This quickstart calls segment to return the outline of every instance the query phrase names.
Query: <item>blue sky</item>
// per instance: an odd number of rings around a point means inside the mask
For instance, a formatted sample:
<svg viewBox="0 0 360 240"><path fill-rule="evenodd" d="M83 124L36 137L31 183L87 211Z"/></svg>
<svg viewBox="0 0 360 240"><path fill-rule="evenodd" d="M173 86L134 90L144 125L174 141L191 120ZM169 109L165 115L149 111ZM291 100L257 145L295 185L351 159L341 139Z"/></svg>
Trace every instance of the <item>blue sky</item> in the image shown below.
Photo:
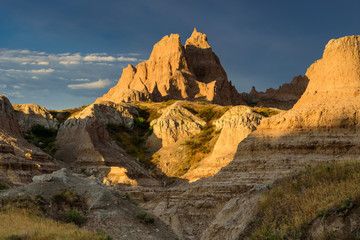
<svg viewBox="0 0 360 240"><path fill-rule="evenodd" d="M326 43L331 39L349 35L358 35L360 22L360 2L356 0L330 1L314 1L256 0L252 1L210 0L206 1L144 0L121 1L115 0L0 0L0 93L8 96L13 103L36 103L51 109L64 109L91 103L98 97L107 92L119 80L123 68L130 64L134 65L148 58L154 44L164 36L173 33L179 33L183 43L191 34L195 26L199 31L207 34L210 45L218 56L229 77L239 92L249 91L253 85L260 91L270 87L276 88L283 83L291 81L295 75L303 75L308 67L321 56Z"/></svg>

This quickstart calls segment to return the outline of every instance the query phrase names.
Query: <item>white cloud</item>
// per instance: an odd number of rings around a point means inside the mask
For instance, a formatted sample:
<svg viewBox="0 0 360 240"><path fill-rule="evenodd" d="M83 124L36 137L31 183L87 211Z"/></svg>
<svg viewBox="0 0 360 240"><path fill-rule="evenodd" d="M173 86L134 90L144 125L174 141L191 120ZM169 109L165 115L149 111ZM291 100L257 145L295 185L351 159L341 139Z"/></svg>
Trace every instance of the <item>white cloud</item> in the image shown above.
<svg viewBox="0 0 360 240"><path fill-rule="evenodd" d="M95 89L104 88L113 83L108 79L99 79L98 81L89 83L75 84L73 84L67 85L67 87L74 90L79 89Z"/></svg>
<svg viewBox="0 0 360 240"><path fill-rule="evenodd" d="M133 62L138 60L139 59L135 58L121 57L123 56L117 58L118 61L126 61Z"/></svg>
<svg viewBox="0 0 360 240"><path fill-rule="evenodd" d="M51 73L55 71L56 70L49 68L51 69L36 69L27 71L27 72L36 73Z"/></svg>
<svg viewBox="0 0 360 240"><path fill-rule="evenodd" d="M39 65L49 65L49 62L43 61L41 62L36 63Z"/></svg>
<svg viewBox="0 0 360 240"><path fill-rule="evenodd" d="M3 89L7 88L7 85L5 84L0 84L0 89L3 88Z"/></svg>
<svg viewBox="0 0 360 240"><path fill-rule="evenodd" d="M68 65L73 65L80 64L80 62L78 61L60 61L59 64Z"/></svg>
<svg viewBox="0 0 360 240"><path fill-rule="evenodd" d="M11 86L15 89L20 89L21 87L22 86L15 85Z"/></svg>
<svg viewBox="0 0 360 240"><path fill-rule="evenodd" d="M33 79L40 79L38 77L34 76L30 77Z"/></svg>
<svg viewBox="0 0 360 240"><path fill-rule="evenodd" d="M100 56L92 54L93 55L88 55L83 58L84 61L97 61L99 62L104 61L109 62L116 61L116 58L115 58L111 56Z"/></svg>

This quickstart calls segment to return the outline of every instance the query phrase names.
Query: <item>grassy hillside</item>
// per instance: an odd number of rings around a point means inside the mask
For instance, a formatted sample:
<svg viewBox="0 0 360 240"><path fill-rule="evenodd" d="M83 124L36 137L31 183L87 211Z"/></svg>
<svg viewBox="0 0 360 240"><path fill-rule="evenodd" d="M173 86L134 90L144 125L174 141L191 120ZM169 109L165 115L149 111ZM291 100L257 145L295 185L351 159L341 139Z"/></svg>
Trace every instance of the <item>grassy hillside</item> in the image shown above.
<svg viewBox="0 0 360 240"><path fill-rule="evenodd" d="M309 166L301 173L284 179L274 184L268 192L263 197L259 203L259 210L255 220L250 223L246 233L247 239L310 239L307 232L315 218L326 218L330 212L334 212L339 216L345 217L355 204L360 198L360 161L352 162L338 163L315 166ZM335 239L328 236L322 239ZM358 238L349 238L353 240Z"/></svg>

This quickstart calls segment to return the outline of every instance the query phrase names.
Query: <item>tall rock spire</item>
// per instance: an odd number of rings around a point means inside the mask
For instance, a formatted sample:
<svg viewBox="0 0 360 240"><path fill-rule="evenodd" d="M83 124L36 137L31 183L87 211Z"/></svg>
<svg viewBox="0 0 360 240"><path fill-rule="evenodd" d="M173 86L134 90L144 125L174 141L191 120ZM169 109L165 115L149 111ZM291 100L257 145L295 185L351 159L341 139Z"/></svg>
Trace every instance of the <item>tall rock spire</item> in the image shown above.
<svg viewBox="0 0 360 240"><path fill-rule="evenodd" d="M116 102L143 101L149 99L155 101L159 101L171 99L204 100L223 105L235 105L240 103L244 103L235 88L230 84L217 56L212 51L205 34L198 32L195 28L191 36L186 42L185 47L181 45L179 34L173 34L164 37L157 43L154 46L151 54L149 60L138 64L136 67L129 66L123 70L123 73L117 85L111 89L107 94L97 100L97 102L105 100Z"/></svg>

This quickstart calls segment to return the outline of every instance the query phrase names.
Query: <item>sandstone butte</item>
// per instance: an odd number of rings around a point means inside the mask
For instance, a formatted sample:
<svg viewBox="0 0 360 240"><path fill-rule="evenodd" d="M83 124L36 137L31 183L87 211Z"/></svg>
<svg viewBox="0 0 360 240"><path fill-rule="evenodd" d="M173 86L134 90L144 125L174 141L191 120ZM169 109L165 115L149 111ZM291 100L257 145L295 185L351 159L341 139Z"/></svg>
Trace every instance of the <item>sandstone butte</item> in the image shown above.
<svg viewBox="0 0 360 240"><path fill-rule="evenodd" d="M173 228L176 234L187 239L239 239L247 224L253 217L256 212L256 203L261 195L262 189L275 180L291 173L308 165L323 162L341 161L359 158L360 150L359 141L360 69L360 36L351 36L329 41L325 48L323 57L310 66L305 75L309 79L309 83L304 94L291 110L263 120L256 130L252 133L239 144L233 160L213 177L202 179L186 186L178 186L171 188L159 195L151 201L143 203L143 207L150 209Z"/></svg>
<svg viewBox="0 0 360 240"><path fill-rule="evenodd" d="M180 36L177 34L172 34L164 37L157 43L154 46L151 54L149 60L138 64L136 67L130 65L124 69L121 77L117 85L106 94L95 102L105 101L111 101L116 103L134 101L144 101L149 100L156 101L160 101L172 99L180 100L184 99L189 100L203 100L222 105L232 105L245 104L245 102L228 79L219 59L212 50L207 40L207 36L195 29L183 47L180 41Z"/></svg>

